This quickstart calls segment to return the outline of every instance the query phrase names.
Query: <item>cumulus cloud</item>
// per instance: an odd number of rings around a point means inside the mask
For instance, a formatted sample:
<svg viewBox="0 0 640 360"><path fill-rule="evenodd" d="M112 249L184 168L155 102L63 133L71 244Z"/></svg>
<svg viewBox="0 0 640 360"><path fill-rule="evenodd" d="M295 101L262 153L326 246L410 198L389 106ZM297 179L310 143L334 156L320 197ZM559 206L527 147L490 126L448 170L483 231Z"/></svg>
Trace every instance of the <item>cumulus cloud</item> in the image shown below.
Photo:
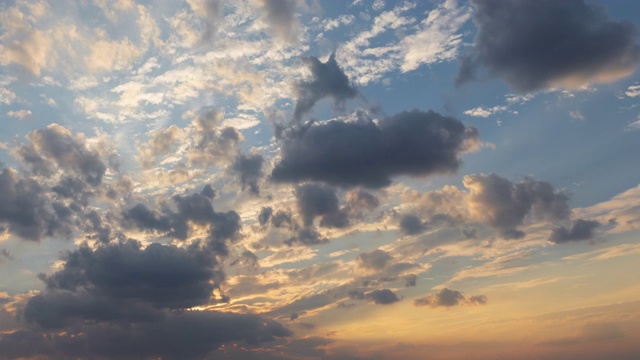
<svg viewBox="0 0 640 360"><path fill-rule="evenodd" d="M423 193L411 191L403 195L405 214L399 217L399 229L405 235L418 235L429 229L470 225L480 222L498 231L503 238L512 239L522 238L525 234L519 227L531 222L548 222L558 224L569 219L571 212L568 202L570 197L563 191L555 188L550 183L527 177L517 183L494 174L474 174L463 177L463 181L466 191L453 186L446 186L440 189ZM474 236L477 231L472 228L463 228L463 235L468 238Z"/></svg>
<svg viewBox="0 0 640 360"><path fill-rule="evenodd" d="M192 124L194 131L194 144L189 150L187 154L190 164L197 165L219 165L227 163L237 156L238 150L238 146L242 139L242 135L234 128L230 127L222 127L223 114L216 110L210 109L202 112L194 117Z"/></svg>
<svg viewBox="0 0 640 360"><path fill-rule="evenodd" d="M80 135L75 136L66 128L55 123L49 125L44 129L33 131L27 135L29 145L20 145L14 149L14 153L21 161L30 166L32 171L37 174L50 174L56 169L69 170L80 176L88 183L95 186L101 183L107 167L102 160L98 152L87 148L84 137Z"/></svg>
<svg viewBox="0 0 640 360"><path fill-rule="evenodd" d="M347 214L339 209L339 200L333 188L322 184L306 184L297 187L295 194L296 196L298 209L302 217L303 223L306 227L313 225L313 222L316 217L321 217L320 226L335 227L339 228L349 226L349 220Z"/></svg>
<svg viewBox="0 0 640 360"><path fill-rule="evenodd" d="M227 242L238 238L241 226L239 214L232 210L225 212L216 212L211 202L211 198L202 193L194 193L187 195L174 195L171 199L173 204L173 208L164 203L160 210L151 209L144 204L140 203L123 211L124 226L132 227L160 234L160 235L182 240L187 240L193 231L193 225L206 228L208 235L206 241L209 246L219 252L226 254L227 250Z"/></svg>
<svg viewBox="0 0 640 360"><path fill-rule="evenodd" d="M564 1L547 0L533 2L513 0L506 1L486 0L473 0L475 9L474 20L478 31L470 57L476 59L465 63L460 72L467 75L459 79L463 82L470 79L469 66L483 65L490 75L503 78L517 92L529 92L551 87L576 88L592 82L606 82L615 80L633 73L640 60L640 46L636 43L637 29L630 23L611 19L602 7L582 0Z"/></svg>
<svg viewBox="0 0 640 360"><path fill-rule="evenodd" d="M632 85L628 87L629 88L625 91L625 95L632 98L639 97L640 97L640 85Z"/></svg>
<svg viewBox="0 0 640 360"><path fill-rule="evenodd" d="M463 180L464 185L469 189L468 205L472 214L490 226L500 231L501 235L506 238L520 238L524 236L523 232L517 229L524 221L527 215L532 214L537 220L558 221L567 219L571 213L568 204L569 197L563 192L555 189L550 183L527 178L518 183L514 183L506 179L493 174L466 175Z"/></svg>
<svg viewBox="0 0 640 360"><path fill-rule="evenodd" d="M371 302L375 304L384 305L388 305L400 301L400 298L392 291L388 289L382 289L380 290L375 290L368 293L364 295L364 298Z"/></svg>
<svg viewBox="0 0 640 360"><path fill-rule="evenodd" d="M378 271L383 269L389 265L393 258L389 253L383 250L377 249L376 250L359 254L356 258L356 263L361 269Z"/></svg>
<svg viewBox="0 0 640 360"><path fill-rule="evenodd" d="M463 113L466 115L474 117L479 117L486 118L493 115L497 113L503 112L507 110L507 106L495 106L490 108L478 107L464 111Z"/></svg>
<svg viewBox="0 0 640 360"><path fill-rule="evenodd" d="M314 106L317 102L325 98L332 98L337 106L343 105L346 100L353 98L358 95L358 91L352 86L348 78L338 64L335 57L335 54L331 54L328 60L324 64L317 58L312 56L305 59L310 69L312 77L309 81L301 82L297 87L298 96L293 115L294 121L300 121L304 115L308 113Z"/></svg>
<svg viewBox="0 0 640 360"><path fill-rule="evenodd" d="M451 307L464 304L473 305L484 305L487 301L487 297L484 295L475 295L467 297L461 292L456 290L451 290L447 288L443 288L438 293L432 294L428 294L427 296L415 299L414 304L416 306L445 307Z"/></svg>
<svg viewBox="0 0 640 360"><path fill-rule="evenodd" d="M263 174L263 168L264 158L259 154L241 154L237 157L236 157L230 168L232 173L239 177L242 188L244 191L247 187L251 193L259 196L260 190L258 183Z"/></svg>
<svg viewBox="0 0 640 360"><path fill-rule="evenodd" d="M32 116L32 112L30 110L24 109L20 109L22 110L11 111L7 112L7 116L16 118L20 120L23 120Z"/></svg>
<svg viewBox="0 0 640 360"><path fill-rule="evenodd" d="M306 180L321 181L338 186L351 187L359 185L371 188L378 188L390 185L392 177L401 175L424 176L439 173L451 173L457 170L461 163L461 154L476 149L479 145L478 133L475 128L466 126L452 117L446 117L432 111L426 112L414 110L382 119L377 122L364 118L359 119L353 123L338 120L316 125L288 134L282 146L282 159L276 164L272 174L272 179L279 182L296 182Z"/></svg>
<svg viewBox="0 0 640 360"><path fill-rule="evenodd" d="M595 234L595 230L602 225L597 221L592 220L576 219L570 227L561 226L554 229L553 230L549 239L552 242L558 244L573 241L578 241L589 240L593 238Z"/></svg>

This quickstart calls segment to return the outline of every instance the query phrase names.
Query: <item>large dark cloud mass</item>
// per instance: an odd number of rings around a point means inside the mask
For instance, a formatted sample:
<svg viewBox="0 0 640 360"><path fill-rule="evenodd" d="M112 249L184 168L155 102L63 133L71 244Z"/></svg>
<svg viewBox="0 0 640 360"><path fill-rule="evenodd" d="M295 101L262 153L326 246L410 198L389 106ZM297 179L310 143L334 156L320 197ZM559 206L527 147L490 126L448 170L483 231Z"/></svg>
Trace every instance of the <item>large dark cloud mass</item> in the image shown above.
<svg viewBox="0 0 640 360"><path fill-rule="evenodd" d="M273 180L281 182L295 182L307 180L321 181L340 186L349 187L360 185L372 188L384 187L391 183L391 177L401 175L424 176L436 173L452 173L461 165L461 155L466 151L474 149L478 144L478 133L475 128L466 126L454 118L446 117L432 111L426 112L414 110L383 119L378 122L362 118L355 122L333 121L291 132L284 140L282 147L282 160L277 163L272 173Z"/></svg>
<svg viewBox="0 0 640 360"><path fill-rule="evenodd" d="M475 7L474 21L478 29L475 45L469 59L464 59L458 81L468 80L471 76L470 67L481 63L491 75L501 77L516 91L527 92L552 86L577 87L591 81L608 81L630 74L640 61L640 46L636 43L637 31L631 23L616 21L610 18L601 6L581 0L542 0L536 1L514 0L472 0Z"/></svg>
<svg viewBox="0 0 640 360"><path fill-rule="evenodd" d="M552 242L557 244L572 241L576 241L589 240L593 238L595 230L601 225L598 221L578 219L574 221L570 227L561 226L554 229L553 230L549 240Z"/></svg>
<svg viewBox="0 0 640 360"><path fill-rule="evenodd" d="M224 301L211 296L224 278L214 250L195 244L187 248L154 243L144 248L138 241L128 240L101 246L95 249L84 246L67 254L61 269L53 274L40 276L47 286L41 294L30 297L24 309L23 318L30 325L27 329L0 337L0 359L42 355L64 358L103 356L109 358L139 358L160 357L164 359L182 359L199 358L216 349L223 343L231 341L243 341L254 344L291 334L278 323L257 316L203 311L188 311L190 307Z"/></svg>

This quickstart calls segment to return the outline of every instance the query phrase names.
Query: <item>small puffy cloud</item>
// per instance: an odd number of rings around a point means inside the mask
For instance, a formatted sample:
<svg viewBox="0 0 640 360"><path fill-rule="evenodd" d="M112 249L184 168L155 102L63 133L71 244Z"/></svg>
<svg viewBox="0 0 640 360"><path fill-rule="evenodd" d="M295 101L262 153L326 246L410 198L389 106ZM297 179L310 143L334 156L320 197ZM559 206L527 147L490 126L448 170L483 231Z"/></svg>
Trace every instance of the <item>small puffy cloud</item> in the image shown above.
<svg viewBox="0 0 640 360"><path fill-rule="evenodd" d="M487 297L484 295L474 295L467 298L462 292L455 290L451 290L447 288L443 288L438 293L432 294L428 294L426 297L418 298L414 301L414 306L447 307L451 307L464 304L473 305L484 305L487 301Z"/></svg>
<svg viewBox="0 0 640 360"><path fill-rule="evenodd" d="M4 87L0 86L0 104L7 105L11 104L17 100L17 98L16 94L12 91Z"/></svg>
<svg viewBox="0 0 640 360"><path fill-rule="evenodd" d="M362 269L367 270L371 270L376 271L381 270L388 266L393 259L393 257L387 252L383 250L377 249L375 251L362 253L357 256L355 260L357 265Z"/></svg>
<svg viewBox="0 0 640 360"><path fill-rule="evenodd" d="M625 95L632 98L639 97L640 97L640 85L632 85L628 87L629 88L625 91Z"/></svg>
<svg viewBox="0 0 640 360"><path fill-rule="evenodd" d="M473 50L463 63L459 76L459 82L472 79L473 72L468 69L481 65L485 67L490 75L503 78L514 90L523 93L552 87L577 88L591 82L609 82L632 74L640 61L640 47L637 43L637 31L632 23L610 19L602 6L581 0L575 1L542 0L533 2L513 0L504 1L488 0L474 0L474 22L478 30Z"/></svg>
<svg viewBox="0 0 640 360"><path fill-rule="evenodd" d="M405 215L401 217L399 225L400 227L400 231L405 235L415 235L419 234L423 232L427 229L427 225L421 219L415 215Z"/></svg>
<svg viewBox="0 0 640 360"><path fill-rule="evenodd" d="M19 110L6 112L9 117L13 117L18 119L23 120L32 116L32 112L29 110L25 109L21 109Z"/></svg>
<svg viewBox="0 0 640 360"><path fill-rule="evenodd" d="M392 291L388 289L383 289L379 290L375 290L368 293L364 295L365 299L375 304L386 305L394 303L400 301L400 298Z"/></svg>
<svg viewBox="0 0 640 360"><path fill-rule="evenodd" d="M495 107L488 108L478 107L464 111L463 113L466 115L474 117L479 117L486 118L493 115L497 113L504 112L507 110L507 106L493 106Z"/></svg>
<svg viewBox="0 0 640 360"><path fill-rule="evenodd" d="M258 183L263 174L263 168L264 158L259 154L240 154L233 162L230 168L231 172L239 178L243 190L245 190L247 187L252 194L257 195L261 192Z"/></svg>
<svg viewBox="0 0 640 360"><path fill-rule="evenodd" d="M571 118L572 118L576 120L584 121L585 119L584 115L581 112L577 111L571 111L569 114Z"/></svg>
<svg viewBox="0 0 640 360"><path fill-rule="evenodd" d="M593 238L595 234L595 230L602 225L598 221L579 219L574 221L570 227L561 226L554 229L549 239L552 242L558 244L573 241L578 241L589 240Z"/></svg>
<svg viewBox="0 0 640 360"><path fill-rule="evenodd" d="M339 202L334 189L328 186L320 184L305 184L296 188L296 196L298 209L303 220L303 224L307 227L311 226L316 217L321 217L321 226L342 228L349 225L349 219L347 214L339 209Z"/></svg>
<svg viewBox="0 0 640 360"><path fill-rule="evenodd" d="M361 186L376 188L389 186L392 177L401 175L424 176L440 173L451 173L457 170L461 163L462 154L477 149L479 145L478 131L474 128L466 126L456 119L443 116L432 111L426 112L414 110L409 112L403 112L376 122L369 119L360 119L355 122L333 121L313 126L288 134L282 146L282 159L276 164L272 174L272 179L279 182L296 182L306 180L321 181L345 187Z"/></svg>

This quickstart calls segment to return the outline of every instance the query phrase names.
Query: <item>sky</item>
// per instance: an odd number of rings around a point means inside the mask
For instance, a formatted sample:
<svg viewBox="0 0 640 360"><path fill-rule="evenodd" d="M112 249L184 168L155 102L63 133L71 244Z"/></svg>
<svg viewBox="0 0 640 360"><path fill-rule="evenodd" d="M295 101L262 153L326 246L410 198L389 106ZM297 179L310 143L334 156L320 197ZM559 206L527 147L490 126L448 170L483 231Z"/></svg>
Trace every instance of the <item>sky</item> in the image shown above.
<svg viewBox="0 0 640 360"><path fill-rule="evenodd" d="M419 1L221 0L151 1L117 0L5 0L0 2L0 359L636 359L640 357L640 242L640 2L569 0L431 0Z"/></svg>

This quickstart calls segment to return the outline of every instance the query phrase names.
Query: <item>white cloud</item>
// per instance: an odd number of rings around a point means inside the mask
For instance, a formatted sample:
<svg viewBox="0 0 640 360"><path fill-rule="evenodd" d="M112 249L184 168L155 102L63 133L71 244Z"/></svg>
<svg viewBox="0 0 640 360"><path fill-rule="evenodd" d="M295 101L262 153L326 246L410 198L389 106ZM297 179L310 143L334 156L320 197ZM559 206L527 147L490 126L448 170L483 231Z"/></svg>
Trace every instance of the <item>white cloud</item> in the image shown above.
<svg viewBox="0 0 640 360"><path fill-rule="evenodd" d="M508 111L506 106L493 106L495 107L488 108L478 107L464 111L463 114L474 117L479 117L486 118L497 113Z"/></svg>
<svg viewBox="0 0 640 360"><path fill-rule="evenodd" d="M576 120L584 121L585 119L584 115L581 112L577 111L571 111L569 114L571 118L572 118Z"/></svg>
<svg viewBox="0 0 640 360"><path fill-rule="evenodd" d="M8 89L4 87L0 87L0 104L8 105L16 101L17 97L15 93Z"/></svg>
<svg viewBox="0 0 640 360"><path fill-rule="evenodd" d="M429 13L428 17L422 22L421 27L415 34L405 37L401 43L403 55L403 61L400 68L402 72L412 71L425 64L429 65L435 63L455 59L458 53L458 49L462 42L462 34L458 33L460 29L471 17L471 9L468 7L458 7L456 0L448 0Z"/></svg>
<svg viewBox="0 0 640 360"><path fill-rule="evenodd" d="M13 117L18 119L23 120L32 116L32 112L30 110L22 109L20 110L14 111L10 111L6 114L10 117Z"/></svg>
<svg viewBox="0 0 640 360"><path fill-rule="evenodd" d="M634 97L640 97L640 85L630 85L625 93L628 97L636 98Z"/></svg>

